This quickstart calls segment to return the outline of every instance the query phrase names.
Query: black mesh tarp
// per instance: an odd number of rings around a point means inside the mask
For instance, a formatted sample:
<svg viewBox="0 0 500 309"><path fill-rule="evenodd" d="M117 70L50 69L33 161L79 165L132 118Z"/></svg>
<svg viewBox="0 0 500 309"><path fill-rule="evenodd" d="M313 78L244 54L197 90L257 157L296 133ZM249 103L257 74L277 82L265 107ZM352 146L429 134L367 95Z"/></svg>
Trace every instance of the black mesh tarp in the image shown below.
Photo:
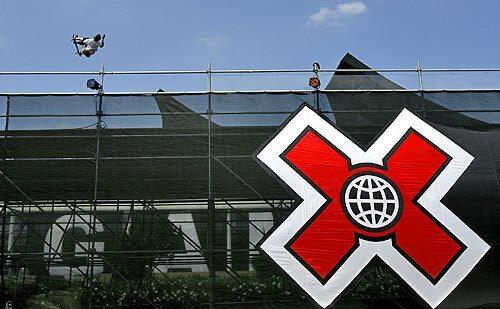
<svg viewBox="0 0 500 309"><path fill-rule="evenodd" d="M29 217L30 237L12 245L12 252L23 253L33 276L46 276L43 241L56 220L65 214L72 220L84 220L93 210L103 225L101 234L94 239L75 228L77 242L105 242L104 252L112 252L98 258L104 273L121 273L116 258L124 249L120 237L130 222L162 222L175 213L179 222L186 222L179 204L189 205L201 250L207 250L207 200L212 199L219 203L215 227L216 239L213 244L217 271L226 271L229 264L238 272L249 272L256 251L249 255L253 227L248 218L260 218L257 212L271 211L276 225L289 213L294 195L260 166L253 157L256 151L300 105L305 103L315 108L319 105L322 115L362 145L367 145L405 107L445 134L475 157L474 162L445 197L443 201L453 212L492 247L474 270L444 302L442 308L467 307L499 303L499 238L496 227L500 221L500 191L498 174L500 170L499 121L500 93L493 91L448 92L359 91L355 92L287 93L247 93L172 95L160 93L156 95L5 96L0 97L3 141L2 160L3 185L1 198L14 209L18 220ZM45 211L62 203L69 209L74 205L96 205L80 213L83 218L71 217L71 212L45 213L37 208L43 203ZM188 257L173 260L175 267L207 262L208 254L191 256L196 262L189 262ZM130 211L123 211L120 205L131 203L149 213L127 217ZM227 300L225 287L214 291L219 303ZM78 265L86 262L85 256L73 256L64 261L72 261ZM63 250L74 250L75 240L68 240ZM265 301L267 296L254 296L250 301ZM9 267L22 269L22 265L13 260ZM229 241L231 245L230 256L226 251ZM159 249L145 246L143 251ZM231 209L231 215L219 209ZM66 265L57 259L54 265ZM190 251L189 246L183 245L184 250ZM257 203L253 210L249 203Z"/></svg>

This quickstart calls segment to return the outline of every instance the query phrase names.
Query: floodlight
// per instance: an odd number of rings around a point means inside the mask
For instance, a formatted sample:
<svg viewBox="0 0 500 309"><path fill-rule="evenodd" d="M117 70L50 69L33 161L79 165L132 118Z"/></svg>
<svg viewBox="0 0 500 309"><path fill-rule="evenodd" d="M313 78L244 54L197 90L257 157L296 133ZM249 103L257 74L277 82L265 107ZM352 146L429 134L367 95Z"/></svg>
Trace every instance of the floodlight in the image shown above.
<svg viewBox="0 0 500 309"><path fill-rule="evenodd" d="M102 89L102 85L94 79L91 79L87 80L87 88L92 89L90 90L95 90L97 91Z"/></svg>

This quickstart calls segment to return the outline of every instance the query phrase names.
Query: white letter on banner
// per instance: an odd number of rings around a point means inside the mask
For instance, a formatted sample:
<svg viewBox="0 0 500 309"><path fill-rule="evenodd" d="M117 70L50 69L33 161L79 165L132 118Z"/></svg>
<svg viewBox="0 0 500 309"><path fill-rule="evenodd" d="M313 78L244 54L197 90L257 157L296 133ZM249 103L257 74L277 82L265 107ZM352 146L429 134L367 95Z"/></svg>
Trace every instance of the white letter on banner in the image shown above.
<svg viewBox="0 0 500 309"><path fill-rule="evenodd" d="M273 226L273 217L272 212L256 212L254 213L249 213L249 250L250 248L249 256L254 248L254 247L262 238ZM251 256L248 257L250 258L249 265L249 270L252 271L254 270L251 259Z"/></svg>
<svg viewBox="0 0 500 309"><path fill-rule="evenodd" d="M52 224L52 242L51 239L51 230L48 231L45 238L44 250L45 254L52 253L46 257L46 261L50 259L50 262L63 262L60 256L54 252L54 248L57 253L62 254L62 245L65 232L61 227L65 228L66 230L78 228L84 230L85 234L91 234L91 226L93 218L91 215L82 215L78 216L70 215L64 215L56 220L57 224ZM70 276L86 274L89 266L82 266L75 268L67 266L55 266L49 268L49 275L58 275L63 276L68 280ZM80 242L75 245L75 257L81 256L86 257L87 255L79 245L80 245L87 250L91 250L91 246L89 249L89 242ZM97 252L104 250L104 242L96 242L94 247ZM103 232L104 230L102 225L98 219L96 219L95 230L98 232ZM101 274L103 271L103 265L94 265L94 274ZM94 261L99 261L99 259L95 259Z"/></svg>

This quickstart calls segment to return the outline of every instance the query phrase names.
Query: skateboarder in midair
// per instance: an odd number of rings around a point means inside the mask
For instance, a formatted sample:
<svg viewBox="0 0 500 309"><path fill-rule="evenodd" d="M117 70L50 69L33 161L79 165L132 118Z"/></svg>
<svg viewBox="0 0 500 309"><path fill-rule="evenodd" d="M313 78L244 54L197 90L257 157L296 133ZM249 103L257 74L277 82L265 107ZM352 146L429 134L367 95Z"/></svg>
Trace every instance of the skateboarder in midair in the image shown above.
<svg viewBox="0 0 500 309"><path fill-rule="evenodd" d="M71 40L75 45L77 52L76 52L79 56L83 55L87 57L91 56L96 52L98 48L102 48L104 47L104 43L105 35L96 34L93 38L83 37L81 37L77 35L73 35ZM80 50L78 46L79 45L83 46Z"/></svg>

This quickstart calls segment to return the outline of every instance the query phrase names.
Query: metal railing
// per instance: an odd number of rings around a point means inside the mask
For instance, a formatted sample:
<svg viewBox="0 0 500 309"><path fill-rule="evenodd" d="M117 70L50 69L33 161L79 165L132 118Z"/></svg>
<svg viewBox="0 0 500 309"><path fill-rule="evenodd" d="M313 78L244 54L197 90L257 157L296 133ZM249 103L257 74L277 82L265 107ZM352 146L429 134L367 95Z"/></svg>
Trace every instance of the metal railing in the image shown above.
<svg viewBox="0 0 500 309"><path fill-rule="evenodd" d="M492 90L500 89L500 77L499 80L499 87L491 87L481 88L473 87L468 89L462 88L424 88L426 73L445 73L449 74L462 73L500 73L500 68L423 68L419 63L417 67L413 68L384 68L362 69L321 69L317 70L311 69L294 68L290 69L213 69L211 65L205 70L106 70L103 64L99 70L93 71L0 71L0 77L5 76L17 77L24 76L95 76L100 77L102 85L105 81L105 77L116 76L150 76L154 75L169 76L206 76L208 80L207 84L207 88L201 91L175 91L165 92L169 94L189 93L205 93L210 92L214 93L237 92L241 93L250 92L264 92L268 93L294 91L309 91L307 87L307 80L300 80L305 89L266 89L246 90L215 90L213 81L217 76L256 75L276 74L278 76L286 74L323 74L323 79L325 79L325 74L340 74L347 75L359 73L378 73L385 74L396 73L415 74L413 77L409 75L415 82L415 88L405 87L409 89L387 89L397 91L415 91L419 90L438 91L449 90L447 91ZM81 94L92 94L92 92L39 92L35 93L22 93L39 95L48 94L68 95ZM361 91L362 89L350 90L352 89L340 89L336 90L322 90L328 92L350 92ZM0 89L0 95L13 95L20 94L20 92L3 92ZM157 92L138 91L133 94L152 94ZM133 92L113 92L107 91L107 93L118 94L130 94ZM380 91L382 90L369 89L372 91ZM239 87L239 89L243 89L246 87Z"/></svg>
<svg viewBox="0 0 500 309"><path fill-rule="evenodd" d="M314 73L314 69L217 69L209 69L205 70L133 70L111 71L100 70L98 71L0 71L0 75L149 75L153 74L164 75L187 74L254 74L285 73ZM370 73L394 73L445 72L500 72L500 68L374 68L372 69L321 69L316 71L319 73Z"/></svg>

